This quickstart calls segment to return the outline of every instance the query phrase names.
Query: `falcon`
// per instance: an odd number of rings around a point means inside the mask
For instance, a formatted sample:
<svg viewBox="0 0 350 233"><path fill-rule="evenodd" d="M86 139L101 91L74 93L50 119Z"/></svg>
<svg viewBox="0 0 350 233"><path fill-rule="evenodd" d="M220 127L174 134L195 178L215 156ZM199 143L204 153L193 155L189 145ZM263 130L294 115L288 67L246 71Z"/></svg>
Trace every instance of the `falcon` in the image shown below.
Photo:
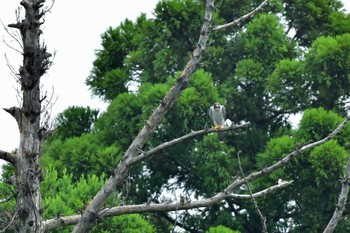
<svg viewBox="0 0 350 233"><path fill-rule="evenodd" d="M224 127L226 115L226 111L225 106L220 104L221 103L215 103L214 105L210 107L209 111L209 115L212 120L214 124L214 128L217 129L223 129ZM219 140L222 141L224 140L224 136L223 132L219 132Z"/></svg>

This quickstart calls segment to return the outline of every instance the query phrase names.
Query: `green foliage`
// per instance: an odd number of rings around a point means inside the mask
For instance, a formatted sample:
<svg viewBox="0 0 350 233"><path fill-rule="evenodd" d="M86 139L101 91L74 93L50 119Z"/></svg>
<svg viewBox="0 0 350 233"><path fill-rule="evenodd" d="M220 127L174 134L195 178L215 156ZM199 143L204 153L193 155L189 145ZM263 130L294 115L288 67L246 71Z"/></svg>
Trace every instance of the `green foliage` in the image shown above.
<svg viewBox="0 0 350 233"><path fill-rule="evenodd" d="M264 152L257 154L257 165L259 168L263 168L267 167L283 158L283 157L291 152L295 147L295 143L294 138L286 135L281 137L271 139L267 144L265 149ZM270 185L275 184L278 180L282 178L284 173L283 168L277 170L268 176L269 178L270 179L264 181L262 185L267 185L267 181Z"/></svg>
<svg viewBox="0 0 350 233"><path fill-rule="evenodd" d="M223 102L223 98L220 98L219 94L214 84L213 78L211 74L203 70L199 70L193 74L190 80L190 84L188 88L183 91L180 96L174 107L173 112L169 118L167 116L167 121L173 125L175 122L175 127L172 125L173 130L178 129L176 135L179 136L179 133L183 134L192 130L196 130L201 129L208 124L208 110L211 103L219 102ZM177 122L180 118L181 122Z"/></svg>
<svg viewBox="0 0 350 233"><path fill-rule="evenodd" d="M60 176L57 171L50 168L45 171L45 178L41 185L42 192L44 195L43 206L45 206L44 217L49 219L61 216L66 216L81 213L93 197L100 189L106 180L105 176L98 177L95 175L81 176L77 182L74 182L73 175L69 174L64 170ZM144 232L151 233L155 232L155 228L139 215L135 214L128 215L110 218L104 220L95 226L92 232L97 233L127 232L132 233ZM71 232L73 227L73 226L55 230L52 232ZM118 205L119 200L116 196L107 202L109 204Z"/></svg>
<svg viewBox="0 0 350 233"><path fill-rule="evenodd" d="M331 24L330 25L328 31L330 31L329 35L336 36L334 35L339 35L347 33L350 33L350 15L343 12L332 12L330 15Z"/></svg>
<svg viewBox="0 0 350 233"><path fill-rule="evenodd" d="M107 145L110 145L114 143L118 140L118 144L124 146L128 146L134 136L136 136L141 120L139 116L142 114L142 108L140 105L140 98L137 97L136 94L130 93L122 93L115 99L111 103L108 107L107 111L101 115L101 117L96 121L95 125L96 131L99 137L100 137L100 141ZM123 136L128 134L128 137Z"/></svg>
<svg viewBox="0 0 350 233"><path fill-rule="evenodd" d="M159 152L153 158L135 166L128 176L128 199L129 203L162 202L162 192L177 193L180 186L184 196L209 197L225 188L235 176L241 176L237 159L238 152L245 175L263 168L279 160L292 151L299 145L322 139L335 129L347 112L350 85L349 80L350 55L349 15L339 11L341 5L338 0L288 1L272 1L260 12L235 28L213 32L200 69L191 76L189 85L181 94L143 149L145 151L190 132L212 126L207 111L214 102L224 103L227 110L227 117L235 123L246 121L252 122L250 128L225 133L226 140L220 144L216 133L193 139ZM204 11L204 1L186 0L165 0L158 3L154 12L154 19L149 19L143 14L134 22L126 20L118 26L109 28L102 36L102 49L97 51L93 69L86 82L94 94L109 102L109 108L97 118L98 111L81 108L71 108L62 113L53 137L43 146L42 167L51 167L43 184L45 202L49 206L46 215L53 217L59 214L76 213L87 204L106 177L112 174L125 150L174 83L197 44ZM257 200L260 208L266 218L269 232L321 232L333 212L340 187L338 180L342 173L347 152L350 148L350 126L347 126L335 139L310 151L304 152L282 168L251 183L252 191L259 191L277 183L279 179L294 180L293 185ZM218 232L236 232L229 229L236 229L242 232L260 232L261 228L259 217L250 200L228 200L224 203L202 209L197 213L184 212L180 219L185 224L199 231ZM152 215L151 221L156 224L155 229L137 214L109 219L98 224L94 231L105 232L153 232L169 231L172 227L161 215ZM231 21L245 14L262 1L237 1L219 0L216 5L213 21L213 25ZM298 129L292 130L288 118L290 113L300 113L304 114ZM118 197L124 195L123 190L107 204L118 205ZM0 191L4 191L4 196L10 192L4 184L0 182ZM350 221L344 221L340 232L344 232ZM296 30L295 38L289 38L289 30ZM247 190L241 188L233 192L247 194ZM129 92L130 85L136 88ZM126 225L135 227L125 229ZM73 194L73 200L67 200Z"/></svg>
<svg viewBox="0 0 350 233"><path fill-rule="evenodd" d="M217 134L204 136L203 139L195 144L195 150L192 155L192 164L191 171L189 174L189 187L194 190L196 195L201 196L209 197L213 195L217 192L224 189L232 181L231 179L232 175L238 170L237 161L234 149L229 147L223 143L219 143ZM206 174L210 174L210 176L204 175Z"/></svg>
<svg viewBox="0 0 350 233"><path fill-rule="evenodd" d="M239 231L232 230L224 226L219 225L219 226L209 228L208 232L207 230L206 233L239 233Z"/></svg>
<svg viewBox="0 0 350 233"><path fill-rule="evenodd" d="M14 213L16 202L14 194L14 187L11 185L3 181L8 179L13 173L13 167L14 166L6 164L2 166L3 172L1 175L0 188L0 201L1 199L0 208L0 229L4 229L8 227L8 224L11 220L10 214ZM10 231L5 231L6 233L11 231L9 230Z"/></svg>
<svg viewBox="0 0 350 233"><path fill-rule="evenodd" d="M247 24L247 30L241 34L239 38L237 38L239 44L241 42L241 52L240 56L242 56L253 59L258 62L263 64L267 72L272 68L273 68L275 63L281 59L293 56L294 44L289 41L283 30L283 25L279 21L277 17L271 14L261 14L253 18L251 23Z"/></svg>
<svg viewBox="0 0 350 233"><path fill-rule="evenodd" d="M312 98L316 99L317 106L323 106L328 109L332 109L340 113L344 108L346 100L349 96L348 91L350 87L349 75L350 69L350 34L344 34L334 37L321 37L314 41L310 50L306 56L306 71L305 71L307 80L305 81L311 84L311 90L313 94Z"/></svg>
<svg viewBox="0 0 350 233"><path fill-rule="evenodd" d="M93 63L93 68L90 75L86 81L86 83L91 89L95 95L102 97L107 100L112 100L117 95L127 91L127 82L131 80L128 78L132 71L126 69L124 59L136 46L133 42L134 36L138 34L138 32L146 20L145 15L141 15L135 24L131 21L127 19L118 27L114 29L110 27L101 37L102 41L101 44L103 49L96 51L96 59Z"/></svg>
<svg viewBox="0 0 350 233"><path fill-rule="evenodd" d="M333 131L339 123L343 121L337 114L330 111L324 110L322 107L317 109L310 109L305 111L302 118L300 122L299 129L296 135L297 140L301 142L316 141L321 139L325 137Z"/></svg>
<svg viewBox="0 0 350 233"><path fill-rule="evenodd" d="M155 233L156 231L154 227L146 220L139 215L137 214L131 214L129 215L125 215L111 218L111 220L105 221L102 222L97 224L92 232L95 233Z"/></svg>
<svg viewBox="0 0 350 233"><path fill-rule="evenodd" d="M349 97L349 92L350 84L349 80L350 64L350 34L344 34L333 37L319 37L313 42L311 47L305 56L305 61L295 60L281 60L277 65L274 71L270 76L268 82L268 89L271 93L273 97L273 103L278 105L283 109L287 109L293 112L297 112L311 106L314 107L323 107L329 110L332 110L342 115L345 114L347 100Z"/></svg>
<svg viewBox="0 0 350 233"><path fill-rule="evenodd" d="M84 134L81 136L68 139L66 141L56 140L52 143L48 143L48 148L41 158L41 163L43 167L53 166L59 172L60 176L64 170L73 174L73 180L77 180L83 173L84 175L93 174L102 175L103 173L112 174L114 168L118 163L121 157L120 150L117 146L102 147L94 134Z"/></svg>
<svg viewBox="0 0 350 233"><path fill-rule="evenodd" d="M84 108L85 107L72 106L65 110L61 113L55 118L55 129L51 138L57 138L63 140L68 138L75 137L82 135L82 134L91 132L92 130L93 123L96 121L99 111L94 109L90 109L90 107Z"/></svg>
<svg viewBox="0 0 350 233"><path fill-rule="evenodd" d="M292 27L296 32L294 38L298 40L302 46L306 46L310 45L316 38L322 35L326 35L332 33L333 30L338 30L328 27L333 23L332 17L332 13L339 11L342 6L341 1L337 0L317 0L307 1L303 0L299 1L289 0L283 0L285 8L285 12L284 13L288 23L289 31Z"/></svg>
<svg viewBox="0 0 350 233"><path fill-rule="evenodd" d="M131 80L140 83L152 83L165 82L169 76L174 76L176 72L182 69L190 56L190 52L195 48L202 22L203 8L201 3L197 1L187 0L174 0L172 1L160 1L157 5L154 12L155 20L146 19L145 15L141 15L134 23L129 20L125 20L121 25L115 28L109 28L102 36L102 49L97 52L93 69L86 83L92 89L93 93L101 97L106 100L112 100L118 95L127 91L127 87Z"/></svg>
<svg viewBox="0 0 350 233"><path fill-rule="evenodd" d="M271 201L265 200L263 205L259 205L262 209L266 208L268 215L273 218L281 212L286 211L292 213L290 216L297 225L293 231L298 232L317 232L322 230L330 218L334 209L334 204L329 204L329 200L336 202L340 188L339 182L336 182L342 175L348 154L345 148L344 141L330 140L324 144L304 153L293 160L290 164L255 182L255 186L262 190L263 186L276 184L277 179L294 180L292 187L287 188L288 191L279 194L279 199L272 201L274 195L271 196ZM300 143L319 140L325 137L333 131L337 127L337 122L341 122L342 118L332 112L320 108L318 109L310 109L305 111L300 123L299 129L294 132L293 135L272 139L268 142L264 152L257 155L257 165L261 169L279 160L285 155L290 153ZM344 129L344 135L347 135L349 129ZM328 190L339 190L335 192L331 192ZM268 223L270 226L274 223Z"/></svg>
<svg viewBox="0 0 350 233"><path fill-rule="evenodd" d="M287 59L281 59L277 64L275 69L268 79L267 90L271 93L273 97L272 102L277 105L286 110L290 110L293 112L297 112L305 108L308 103L304 100L310 99L309 92L305 91L305 80L302 79L304 68L303 62Z"/></svg>
<svg viewBox="0 0 350 233"><path fill-rule="evenodd" d="M315 176L317 185L320 186L327 185L338 178L341 173L342 173L344 164L346 163L346 159L349 153L334 140L332 140L312 150L310 157L310 162L312 167L315 172Z"/></svg>
<svg viewBox="0 0 350 233"><path fill-rule="evenodd" d="M235 72L236 77L232 81L232 85L237 87L237 91L232 94L228 97L230 101L232 97L233 109L234 107L233 111L239 114L239 119L246 119L252 122L258 122L264 118L263 113L266 102L264 101L265 95L265 79L263 74L264 70L262 63L256 62L252 59L245 59L238 62ZM231 84L228 80L228 83L231 87ZM247 103L244 105L238 103L240 103Z"/></svg>

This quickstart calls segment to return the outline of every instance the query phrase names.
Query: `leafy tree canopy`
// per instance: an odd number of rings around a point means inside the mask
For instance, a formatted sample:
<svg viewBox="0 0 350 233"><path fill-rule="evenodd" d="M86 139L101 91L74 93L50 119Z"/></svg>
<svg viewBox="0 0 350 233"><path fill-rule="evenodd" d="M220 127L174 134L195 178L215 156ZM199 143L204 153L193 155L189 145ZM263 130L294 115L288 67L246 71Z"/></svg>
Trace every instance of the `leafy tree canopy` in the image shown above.
<svg viewBox="0 0 350 233"><path fill-rule="evenodd" d="M208 197L219 192L237 176L242 176L237 155L246 174L269 165L279 160L298 146L308 142L318 140L329 134L343 118L347 111L350 58L349 15L339 11L341 4L338 0L330 1L273 1L262 11L236 28L214 32L201 68L191 77L190 82L154 133L151 140L142 150L146 151L162 143L196 130L212 126L207 113L210 106L216 101L225 104L228 118L235 123L251 121L251 129L225 133L225 142L220 144L216 134L207 135L167 149L153 156L157 157L136 166L128 176L128 184L107 204L116 206L121 199L129 203L161 202L165 200L164 193L171 195L181 189L183 198ZM86 82L93 94L109 102L107 110L99 115L97 110L78 107L71 107L59 115L53 135L44 145L45 150L41 162L44 167L49 167L43 185L45 200L48 204L47 215L52 216L79 212L118 164L122 156L137 133L179 76L197 42L203 13L203 1L187 0L159 1L154 11L154 19L149 19L143 14L135 21L126 20L118 26L109 28L101 37L102 48L97 51L92 71ZM334 210L340 187L337 181L342 173L347 154L350 129L346 127L338 137L294 159L286 166L263 178L257 180L250 185L253 190L258 191L277 183L279 179L294 180L292 186L257 200L260 208L266 218L269 232L283 232L291 229L295 232L320 232L324 227ZM198 210L194 213L184 212L177 219L196 230L211 232L260 232L261 228L259 217L251 201L231 199L221 204ZM130 233L142 228L147 232L170 230L173 223L160 215L146 215L155 227L138 215L114 218L99 224L99 232L112 232L116 229L131 227ZM222 0L217 3L213 25L224 23L245 14L262 1L230 1ZM289 118L290 113L304 113L298 128L292 128ZM2 182L0 189L1 200L12 191ZM339 227L339 232L345 232L350 222L345 220ZM80 197L78 202L72 203L66 199L70 196ZM296 34L291 38L287 32L293 29ZM235 193L247 194L247 190L241 189Z"/></svg>

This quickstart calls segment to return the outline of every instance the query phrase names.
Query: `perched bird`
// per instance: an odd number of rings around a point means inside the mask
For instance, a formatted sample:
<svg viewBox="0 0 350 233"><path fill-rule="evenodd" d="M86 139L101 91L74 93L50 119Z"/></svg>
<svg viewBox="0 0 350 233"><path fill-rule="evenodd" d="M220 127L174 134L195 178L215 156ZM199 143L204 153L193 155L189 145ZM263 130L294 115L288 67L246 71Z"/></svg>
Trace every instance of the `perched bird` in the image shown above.
<svg viewBox="0 0 350 233"><path fill-rule="evenodd" d="M225 106L220 104L221 103L215 103L214 105L210 107L209 111L209 115L212 120L214 124L214 128L216 129L220 129L224 128L225 121L226 115L226 111ZM223 132L219 132L219 140L222 141L224 140L224 134Z"/></svg>

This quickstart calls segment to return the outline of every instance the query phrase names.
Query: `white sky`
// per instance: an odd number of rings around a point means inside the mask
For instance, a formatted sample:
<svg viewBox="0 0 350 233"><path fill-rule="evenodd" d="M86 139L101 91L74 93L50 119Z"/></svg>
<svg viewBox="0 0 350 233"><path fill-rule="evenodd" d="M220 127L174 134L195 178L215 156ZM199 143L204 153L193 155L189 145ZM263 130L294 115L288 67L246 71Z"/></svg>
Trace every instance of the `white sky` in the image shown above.
<svg viewBox="0 0 350 233"><path fill-rule="evenodd" d="M64 1L56 0L51 12L46 14L42 37L47 45L49 52L56 52L53 66L49 69L48 74L41 79L45 90L47 90L50 96L54 87L54 98L58 98L56 103L52 108L53 117L71 105L88 106L104 110L107 106L96 98L92 99L91 94L84 82L89 73L92 68L92 63L95 58L95 50L101 48L100 44L101 42L100 35L110 26L116 27L126 18L134 20L143 12L152 18L152 13L158 0L104 0L94 1L84 0ZM19 135L17 125L13 117L1 109L18 105L16 88L19 87L10 73L4 54L9 58L10 62L17 71L22 59L19 54L4 44L3 40L15 48L19 48L18 44L7 34L4 28L0 26L1 39L0 44L0 150L11 151L17 147ZM19 5L20 0L1 0L0 18L5 25L16 22L15 10ZM51 0L47 0L47 4L51 4Z"/></svg>
<svg viewBox="0 0 350 233"><path fill-rule="evenodd" d="M107 106L96 98L92 99L91 94L84 82L89 73L92 68L92 63L95 58L95 50L100 48L100 35L110 26L117 27L124 19L128 18L133 20L143 12L148 14L151 18L154 7L159 0L101 0L97 1L83 0L64 1L56 0L51 12L46 15L43 27L43 33L42 37L47 45L49 52L57 52L54 60L54 64L42 79L45 89L50 95L54 87L54 98L58 98L56 103L52 108L52 118L60 112L72 105L87 106L104 110ZM22 59L19 54L4 44L3 40L15 48L19 48L15 41L8 35L2 26L0 26L1 41L0 42L0 150L11 151L17 147L19 135L17 125L13 117L1 109L18 105L16 88L19 87L10 73L4 54L6 54L10 63L17 71ZM20 0L1 0L0 18L5 25L16 22L15 10L19 5ZM347 10L350 10L350 1L343 0ZM46 0L50 4L52 0Z"/></svg>

